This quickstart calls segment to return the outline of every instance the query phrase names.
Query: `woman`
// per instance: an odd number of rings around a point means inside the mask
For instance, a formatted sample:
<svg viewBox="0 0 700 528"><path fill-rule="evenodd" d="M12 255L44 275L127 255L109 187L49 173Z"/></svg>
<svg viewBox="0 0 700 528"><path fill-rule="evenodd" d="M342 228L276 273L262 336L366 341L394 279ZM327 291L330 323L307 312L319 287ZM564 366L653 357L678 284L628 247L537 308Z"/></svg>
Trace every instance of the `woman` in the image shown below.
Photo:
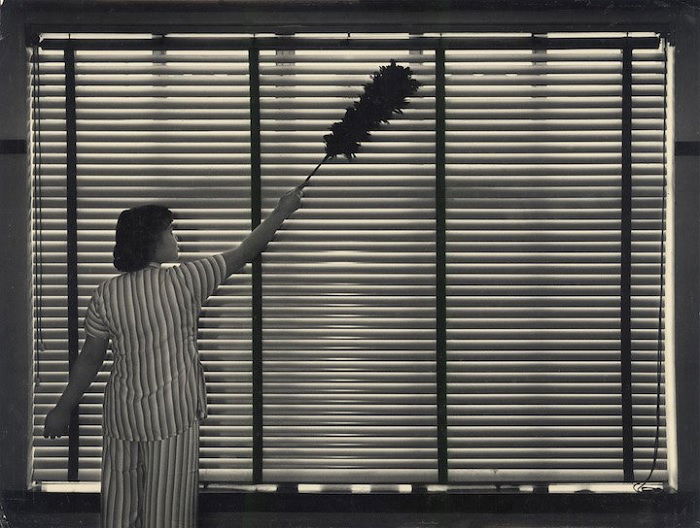
<svg viewBox="0 0 700 528"><path fill-rule="evenodd" d="M194 527L197 519L199 424L207 416L204 378L196 346L197 320L202 304L229 275L237 271L263 251L281 225L301 204L302 192L300 186L283 195L274 211L239 246L215 255L183 263L173 268L161 267L161 263L177 261L178 245L172 226L173 214L165 207L150 205L122 211L117 224L113 265L123 273L104 282L96 290L90 302L85 320L86 338L81 352L70 374L70 380L54 409L49 412L45 421L44 436L53 438L67 434L71 412L99 371L111 339L114 361L106 388L103 415L103 430L101 527Z"/></svg>

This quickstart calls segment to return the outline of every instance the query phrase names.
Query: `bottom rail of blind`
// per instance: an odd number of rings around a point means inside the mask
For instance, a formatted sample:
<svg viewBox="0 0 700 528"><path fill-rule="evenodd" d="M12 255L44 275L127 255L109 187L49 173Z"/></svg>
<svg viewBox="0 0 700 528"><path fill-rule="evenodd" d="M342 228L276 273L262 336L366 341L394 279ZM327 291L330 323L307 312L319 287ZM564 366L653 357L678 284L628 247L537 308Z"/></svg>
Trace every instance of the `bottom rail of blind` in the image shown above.
<svg viewBox="0 0 700 528"><path fill-rule="evenodd" d="M492 484L482 483L450 485L438 484L315 484L311 483L255 484L239 484L232 482L206 482L201 485L201 492L264 493L335 493L346 494L391 493L404 494L409 493L462 493L466 494L493 493L540 493L563 494L589 492L590 493L621 494L636 493L631 483L550 483L510 484L506 483ZM47 481L36 485L34 490L49 493L99 493L101 488L99 481L72 482L62 481ZM663 482L649 482L646 488L662 491L666 488Z"/></svg>

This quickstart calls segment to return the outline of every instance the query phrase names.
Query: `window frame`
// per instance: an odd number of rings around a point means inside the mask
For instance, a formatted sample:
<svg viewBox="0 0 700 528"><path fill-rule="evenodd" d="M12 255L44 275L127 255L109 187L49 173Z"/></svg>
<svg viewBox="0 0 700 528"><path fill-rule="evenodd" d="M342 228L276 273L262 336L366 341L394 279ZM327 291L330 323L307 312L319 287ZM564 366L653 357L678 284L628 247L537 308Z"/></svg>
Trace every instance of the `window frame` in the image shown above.
<svg viewBox="0 0 700 528"><path fill-rule="evenodd" d="M432 39L430 42L434 45L436 50L443 50L447 47L451 45L457 46L461 45L465 45L471 49L475 44L473 43L469 43L463 40L459 40L451 41L448 39ZM169 39L165 38L162 42L163 47L168 47L170 50L173 45L177 48L181 44L189 48L191 47L192 42L183 42L180 44L177 39ZM256 39L256 46L251 47L250 49L258 49L267 48L272 41L273 40L277 43L274 47L276 50L279 46L280 39L273 39L269 43L262 39ZM444 212L444 172L442 177L443 186L441 190L438 187L438 196L437 198L439 203L442 202L442 209ZM71 361L73 361L77 353L77 333L76 333L74 338L71 340L72 342L71 350L73 353ZM427 41L424 37L419 37L415 40L417 48L423 49ZM440 413L441 418L439 418L439 428L446 428L446 417L443 410ZM442 438L440 450L446 454L442 458L446 457L447 446L446 439L446 435L442 435L441 438ZM438 158L442 158L442 162L438 161L437 165L438 169L438 172L440 172L440 163L442 163L442 171L444 171L444 154L445 156L444 150L442 152L438 152ZM483 41L479 44L488 48L493 46L497 42L503 42L501 41ZM133 46L143 45L143 43L140 43L135 40L131 40L126 42L126 48ZM444 274L442 279L438 278L438 292L440 292L442 287L444 289ZM572 46L575 42L574 40L565 42L563 38L561 42L556 44L561 44L563 46ZM217 45L229 47L232 44L229 42L223 42L219 39L217 39L216 44ZM299 41L294 39L290 39L290 45L297 49L299 48ZM446 466L441 466L440 473L446 480L447 469L446 471ZM308 46L315 48L320 44L316 41L311 40L308 42ZM79 45L81 48L85 46L89 48L92 44L90 44L88 40L84 42L80 42ZM70 311L75 314L73 318L77 318L77 305L72 305L73 307ZM68 156L69 156L69 160L75 157L75 152L69 149ZM444 320L444 313L438 313L438 321ZM438 372L438 379L443 379L445 374L443 370L442 372ZM261 398L258 404L257 403L258 412L261 412L262 404ZM76 43L74 42L68 44L67 49L73 49ZM66 44L59 41L54 41L57 46L65 46ZM255 420L258 424L258 428L262 428L262 423L261 419L257 419L259 420ZM261 370L258 370L258 383L261 383L260 377L261 373ZM262 359L258 360L259 369L263 368L262 367ZM444 392L441 392L438 397L440 399L444 399ZM628 405L631 413L631 400L627 398L629 400L627 404L622 405ZM438 246L444 244L444 240L438 240ZM609 45L611 43L601 41L603 46ZM96 42L94 45L99 47L101 45L105 45L102 43ZM258 447L258 453L262 454L261 448L261 444ZM552 44L549 42L541 42L542 45L547 45ZM438 262L438 268L444 265L444 260L442 263ZM72 218L70 221L72 225L75 221L75 217L71 217ZM632 47L627 46L623 48L631 51ZM444 127L438 127L442 132L444 136ZM72 118L68 114L67 119L74 119L74 115ZM256 217L254 212L253 221L254 225ZM619 45L619 40L615 38L615 42ZM438 322L438 326L444 330L444 326L441 326ZM260 391L256 393L261 397L262 393ZM441 403L441 409L447 404ZM631 424L627 424L626 428L631 428ZM438 345L439 355L441 349L440 345ZM68 127L74 131L75 131L75 127ZM629 474L629 469L626 469L626 474ZM53 46L53 43L49 43L49 47ZM440 215L438 215L438 222L440 222ZM254 167L253 174L255 174L256 169ZM376 41L371 43L376 46ZM442 386L443 382L439 382L439 385ZM440 116L440 110L438 110L438 116ZM444 137L442 143L444 149L444 139ZM440 341L444 339L444 337L440 337ZM261 455L257 459L261 461ZM259 150L258 148L257 156L259 156ZM444 222L444 215L442 218L442 222ZM254 161L253 166L255 167L256 163ZM438 297L439 296L444 294L438 293ZM443 114L441 119L444 119L444 114ZM77 288L77 284L72 287ZM631 357L627 361L631 362ZM631 61L631 55L628 60ZM252 151L255 152L255 146ZM69 280L69 289L71 283ZM628 383L631 385L631 379ZM259 161L258 166L257 170L259 170ZM531 46L531 40L527 40L529 41ZM627 72L631 75L631 71ZM253 158L257 155L253 154ZM442 252L444 256L444 248ZM442 274L438 271L438 275ZM444 302L440 305L444 306ZM631 450L631 447L626 448ZM523 43L526 42L524 38ZM364 45L360 43L359 46ZM69 144L71 141L69 137ZM259 208L257 214L259 215ZM256 376L254 373L254 380ZM151 41L151 47L153 44ZM262 273L261 269L259 273ZM77 274L77 271L73 272ZM76 328L75 332L78 332ZM75 164L74 160L72 163ZM444 112L444 107L442 111ZM444 230L442 232L444 235ZM441 363L438 361L439 365ZM628 162L631 164L631 161ZM626 443L629 445L629 442ZM556 45L554 46L556 49ZM631 97L631 93L629 96ZM629 118L631 119L631 115ZM629 368L631 369L631 365ZM75 428L75 421L74 426ZM443 73L444 76L444 70ZM444 91L443 94L444 97ZM259 172L258 175L259 178Z"/></svg>

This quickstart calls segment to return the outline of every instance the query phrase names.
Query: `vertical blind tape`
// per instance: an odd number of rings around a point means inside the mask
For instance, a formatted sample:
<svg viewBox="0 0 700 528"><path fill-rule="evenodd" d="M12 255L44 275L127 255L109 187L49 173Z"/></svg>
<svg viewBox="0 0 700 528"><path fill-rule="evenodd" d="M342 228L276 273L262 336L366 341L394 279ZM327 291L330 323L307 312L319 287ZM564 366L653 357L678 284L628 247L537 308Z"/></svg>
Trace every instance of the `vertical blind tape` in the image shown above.
<svg viewBox="0 0 700 528"><path fill-rule="evenodd" d="M632 121L632 48L625 42L622 51L622 146L621 233L621 281L620 296L621 308L620 313L621 335L621 380L623 455L623 472L625 482L634 481L633 456L632 375L631 363L632 359L631 297L632 252L631 248L632 236L632 141L631 137Z"/></svg>
<svg viewBox="0 0 700 528"><path fill-rule="evenodd" d="M435 195L436 279L436 365L438 429L438 482L449 483L448 466L447 399L447 358L446 354L447 346L446 323L447 319L446 286L446 194L445 177L446 173L445 134L446 114L445 81L445 49L437 48L435 54L436 114L435 123L435 163L436 167L435 184Z"/></svg>
<svg viewBox="0 0 700 528"><path fill-rule="evenodd" d="M78 325L78 272L77 268L78 252L78 211L77 156L76 117L75 50L69 47L64 50L65 80L66 152L66 255L67 264L66 277L68 292L67 302L68 348L68 361L69 371L73 366L78 356L79 340ZM71 412L68 435L68 463L67 480L72 481L78 480L79 472L79 450L80 440L79 417L80 409L77 405Z"/></svg>
<svg viewBox="0 0 700 528"><path fill-rule="evenodd" d="M252 418L253 436L253 459L252 478L254 483L262 483L263 453L263 340L262 256L258 256L253 260L252 311L252 378L253 414ZM249 51L249 62L251 149L251 228L256 228L261 222L261 149L260 94L259 50L252 47Z"/></svg>

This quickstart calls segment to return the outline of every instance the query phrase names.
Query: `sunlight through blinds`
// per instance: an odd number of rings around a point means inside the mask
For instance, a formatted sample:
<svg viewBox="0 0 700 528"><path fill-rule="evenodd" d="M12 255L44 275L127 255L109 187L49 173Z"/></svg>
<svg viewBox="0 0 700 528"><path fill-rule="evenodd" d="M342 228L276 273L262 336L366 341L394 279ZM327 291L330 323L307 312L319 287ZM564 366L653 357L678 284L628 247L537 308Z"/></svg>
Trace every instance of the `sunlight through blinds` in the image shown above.
<svg viewBox="0 0 700 528"><path fill-rule="evenodd" d="M657 371L661 372L660 426L658 458L652 480L667 481L667 474L663 353L665 349L663 312L659 321L659 303L664 299L660 286L661 256L661 239L666 236L663 230L663 202L665 167L665 131L666 123L665 56L662 48L645 50L633 50L632 59L632 290L631 302L633 416L634 438L634 474L636 481L645 479L652 467L656 430ZM661 357L658 352L659 322L661 327Z"/></svg>
<svg viewBox="0 0 700 528"><path fill-rule="evenodd" d="M351 163L341 158L322 167L305 190L304 206L291 220L263 257L264 319L264 432L263 472L265 481L320 482L430 482L436 480L435 339L434 105L433 100L434 51L416 52L397 49L376 51L352 50L261 51L262 174L265 211L269 211L282 190L300 183L324 154L323 136L360 94L370 75L393 58L401 66L410 66L422 87L405 112L374 133Z"/></svg>
<svg viewBox="0 0 700 528"><path fill-rule="evenodd" d="M33 405L33 480L66 480L68 453L68 438L49 440L43 438L43 420L46 414L55 404L68 381L68 360L66 230L66 151L64 61L63 51L45 50L34 48L31 55L32 75L32 100L33 211L32 228L34 296L34 335L35 347Z"/></svg>
<svg viewBox="0 0 700 528"><path fill-rule="evenodd" d="M455 481L622 481L622 435L620 370L621 112L622 51L579 49L573 50L456 51L447 53L448 408L450 477ZM663 119L663 59L660 51L646 50L636 55L633 73L633 166L632 283L634 443L637 478L643 478L642 468L649 470L655 423L656 338L662 181ZM657 471L654 478L665 480L665 472Z"/></svg>

